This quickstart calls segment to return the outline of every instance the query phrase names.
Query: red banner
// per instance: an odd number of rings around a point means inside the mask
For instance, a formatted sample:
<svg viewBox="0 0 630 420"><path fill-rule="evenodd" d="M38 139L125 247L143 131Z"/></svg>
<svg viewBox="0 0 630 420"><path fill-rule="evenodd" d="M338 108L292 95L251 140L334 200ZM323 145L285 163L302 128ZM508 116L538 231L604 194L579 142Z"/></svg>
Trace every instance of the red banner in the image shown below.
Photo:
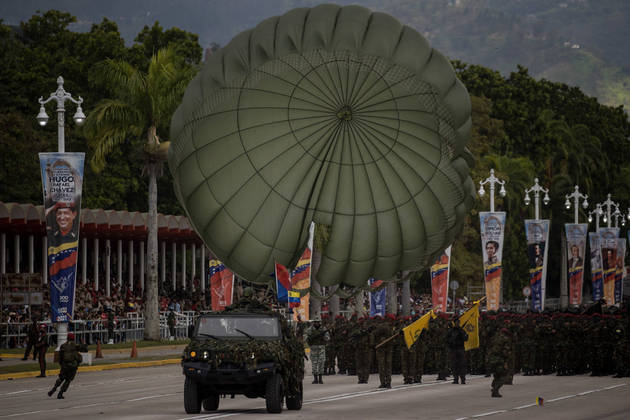
<svg viewBox="0 0 630 420"><path fill-rule="evenodd" d="M218 260L209 260L209 271L211 295L211 303L213 311L221 311L232 304L233 289L234 277L233 273Z"/></svg>
<svg viewBox="0 0 630 420"><path fill-rule="evenodd" d="M447 309L448 287L449 283L449 269L450 265L451 245L446 249L445 249L436 262L431 267L432 300L433 310L436 312L445 312Z"/></svg>

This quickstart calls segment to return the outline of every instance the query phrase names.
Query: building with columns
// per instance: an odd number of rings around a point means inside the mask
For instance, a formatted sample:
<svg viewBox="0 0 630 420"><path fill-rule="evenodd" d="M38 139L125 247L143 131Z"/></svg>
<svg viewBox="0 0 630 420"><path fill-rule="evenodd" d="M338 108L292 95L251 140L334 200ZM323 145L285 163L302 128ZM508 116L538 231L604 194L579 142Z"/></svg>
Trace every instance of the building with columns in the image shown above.
<svg viewBox="0 0 630 420"><path fill-rule="evenodd" d="M146 274L147 213L97 209L81 209L79 254L77 266L77 283L93 282L95 289L103 288L107 297L125 282L131 289L139 288L144 289ZM31 204L7 203L0 202L0 273L42 273L43 282L47 284L47 252L46 225L43 206L35 206ZM198 279L201 290L206 288L207 261L211 256L185 216L179 216L158 214L158 281L163 284L167 282L174 288L195 288L194 280Z"/></svg>

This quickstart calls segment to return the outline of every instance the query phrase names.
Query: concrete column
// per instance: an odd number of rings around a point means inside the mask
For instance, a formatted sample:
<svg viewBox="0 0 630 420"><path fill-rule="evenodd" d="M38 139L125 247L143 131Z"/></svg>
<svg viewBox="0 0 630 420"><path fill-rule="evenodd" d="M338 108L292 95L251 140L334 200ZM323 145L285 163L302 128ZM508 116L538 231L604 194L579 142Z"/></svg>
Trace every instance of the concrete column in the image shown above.
<svg viewBox="0 0 630 420"><path fill-rule="evenodd" d="M206 266L205 255L205 245L200 246L200 258L201 262L200 271L200 278L201 290L205 292L205 270Z"/></svg>
<svg viewBox="0 0 630 420"><path fill-rule="evenodd" d="M1 233L0 236L0 273L5 275L6 271L6 233Z"/></svg>
<svg viewBox="0 0 630 420"><path fill-rule="evenodd" d="M14 273L20 273L20 235L16 234L14 238Z"/></svg>
<svg viewBox="0 0 630 420"><path fill-rule="evenodd" d="M174 241L172 244L172 284L173 290L176 290L176 263L177 245Z"/></svg>
<svg viewBox="0 0 630 420"><path fill-rule="evenodd" d="M28 249L29 269L29 273L34 273L34 237L33 235L29 235L28 240Z"/></svg>
<svg viewBox="0 0 630 420"><path fill-rule="evenodd" d="M162 240L161 245L161 263L160 261L161 267L161 271L160 284L164 284L166 277L166 242Z"/></svg>
<svg viewBox="0 0 630 420"><path fill-rule="evenodd" d="M85 285L87 282L87 238L83 237L82 240L82 246L80 251L82 258L82 283Z"/></svg>
<svg viewBox="0 0 630 420"><path fill-rule="evenodd" d="M192 245L192 253L191 274L191 285L193 290L195 290L195 285L194 281L196 276L196 245L194 242Z"/></svg>
<svg viewBox="0 0 630 420"><path fill-rule="evenodd" d="M186 248L187 248L185 243L181 243L182 261L181 267L182 281L182 288L186 290Z"/></svg>
<svg viewBox="0 0 630 420"><path fill-rule="evenodd" d="M410 291L410 281L408 277L402 282L402 316L410 316L411 312Z"/></svg>
<svg viewBox="0 0 630 420"><path fill-rule="evenodd" d="M340 304L339 297L336 293L330 298L329 303L329 316L333 319L340 314ZM337 289L337 286L332 286L331 291Z"/></svg>
<svg viewBox="0 0 630 420"><path fill-rule="evenodd" d="M48 246L47 241L47 237L45 234L42 238L42 273L43 283L46 284L48 283L48 255L47 251Z"/></svg>
<svg viewBox="0 0 630 420"><path fill-rule="evenodd" d="M386 287L387 292L386 293L386 302L387 300L386 311L387 313L396 315L398 311L397 294L397 282L389 282Z"/></svg>
<svg viewBox="0 0 630 420"><path fill-rule="evenodd" d="M140 241L139 257L140 261L139 260L140 274L139 272L142 290L143 294L145 290L145 252L144 241Z"/></svg>
<svg viewBox="0 0 630 420"><path fill-rule="evenodd" d="M111 244L109 239L106 239L105 244L105 276L106 286L105 291L107 297L111 296Z"/></svg>
<svg viewBox="0 0 630 420"><path fill-rule="evenodd" d="M117 273L118 287L118 291L121 288L123 279L122 270L123 266L122 262L123 258L122 239L118 239L117 244Z"/></svg>
<svg viewBox="0 0 630 420"><path fill-rule="evenodd" d="M134 274L134 255L133 240L129 240L128 263L128 277L130 290L134 291L134 280L133 282Z"/></svg>
<svg viewBox="0 0 630 420"><path fill-rule="evenodd" d="M99 289L99 241L98 237L94 238L93 262L93 268L94 286L96 291L100 290Z"/></svg>

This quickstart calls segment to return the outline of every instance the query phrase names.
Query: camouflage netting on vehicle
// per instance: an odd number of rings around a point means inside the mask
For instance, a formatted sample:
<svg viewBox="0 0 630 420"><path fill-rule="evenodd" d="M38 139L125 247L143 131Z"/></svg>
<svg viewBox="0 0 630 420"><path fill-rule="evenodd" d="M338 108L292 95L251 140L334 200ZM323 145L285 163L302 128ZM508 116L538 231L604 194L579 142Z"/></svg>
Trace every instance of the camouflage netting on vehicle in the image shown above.
<svg viewBox="0 0 630 420"><path fill-rule="evenodd" d="M277 317L281 325L282 338L278 340L265 340L255 339L248 341L218 340L209 338L193 339L184 351L183 361L186 361L193 350L198 354L208 351L210 355L208 362L216 369L223 363L232 363L244 366L248 369L256 369L259 363L272 361L278 366L278 370L282 377L289 394L297 394L304 375L304 364L305 354L303 345L298 339L284 317L280 314L273 311L267 306L255 300L242 299L241 301L227 308L222 312L216 314L228 315L237 313L242 314L258 314Z"/></svg>

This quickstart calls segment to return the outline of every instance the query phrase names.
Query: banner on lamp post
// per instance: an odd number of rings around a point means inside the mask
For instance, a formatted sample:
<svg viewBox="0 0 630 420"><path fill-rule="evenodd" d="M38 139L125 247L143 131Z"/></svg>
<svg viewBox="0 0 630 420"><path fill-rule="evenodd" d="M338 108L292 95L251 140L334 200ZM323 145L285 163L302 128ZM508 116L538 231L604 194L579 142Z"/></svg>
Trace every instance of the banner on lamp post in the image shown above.
<svg viewBox="0 0 630 420"><path fill-rule="evenodd" d="M588 226L587 224L572 224L566 223L565 228L567 249L567 263L569 290L569 304L574 305L581 305L582 301L582 292L584 272L584 264Z"/></svg>
<svg viewBox="0 0 630 420"><path fill-rule="evenodd" d="M617 262L617 252L619 232L619 228L599 228L598 232L600 239L600 250L602 261L603 285L603 297L605 300L607 305L614 305L615 301L615 282Z"/></svg>
<svg viewBox="0 0 630 420"><path fill-rule="evenodd" d="M50 289L50 300L53 322L67 322L73 319L77 262L78 258L80 215L84 160L84 153L39 153L48 246L47 252Z"/></svg>
<svg viewBox="0 0 630 420"><path fill-rule="evenodd" d="M502 257L506 212L480 212L481 235L484 273L484 280L486 295L486 304L488 310L498 310L500 302L501 292L502 266Z"/></svg>
<svg viewBox="0 0 630 420"><path fill-rule="evenodd" d="M615 284L614 295L615 305L621 305L623 298L623 286L625 266L626 240L625 238L618 238L616 265Z"/></svg>
<svg viewBox="0 0 630 420"><path fill-rule="evenodd" d="M444 250L440 256L430 268L432 291L432 304L434 312L446 312L447 308L447 302L449 285L450 267L451 245Z"/></svg>
<svg viewBox="0 0 630 420"><path fill-rule="evenodd" d="M549 220L527 219L525 222L525 232L527 239L528 262L532 302L532 309L536 311L543 311L545 303L547 258L548 252Z"/></svg>
<svg viewBox="0 0 630 420"><path fill-rule="evenodd" d="M603 298L603 281L602 260L600 244L600 238L598 232L589 232L590 259L591 265L592 296L593 302L596 302Z"/></svg>
<svg viewBox="0 0 630 420"><path fill-rule="evenodd" d="M370 287L369 298L370 296L370 317L379 316L384 317L386 312L386 287L381 288L380 290L372 291L372 289L376 289L384 284L382 280L377 280L373 278L369 278L368 282Z"/></svg>

